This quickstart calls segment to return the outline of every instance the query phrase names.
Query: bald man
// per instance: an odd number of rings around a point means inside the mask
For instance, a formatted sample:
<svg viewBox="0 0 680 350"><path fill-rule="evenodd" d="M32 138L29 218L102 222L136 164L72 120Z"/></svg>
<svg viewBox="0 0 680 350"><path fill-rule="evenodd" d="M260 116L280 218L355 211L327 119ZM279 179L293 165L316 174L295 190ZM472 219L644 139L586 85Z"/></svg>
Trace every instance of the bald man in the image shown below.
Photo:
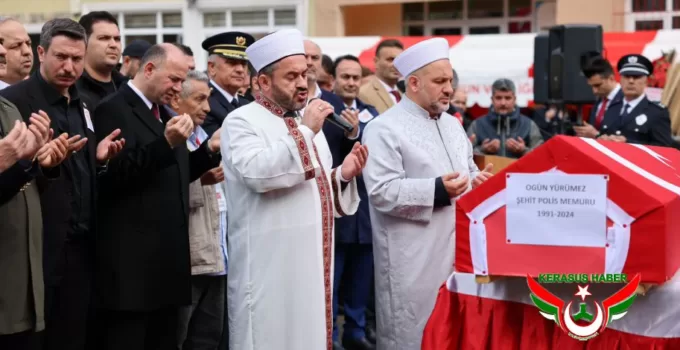
<svg viewBox="0 0 680 350"><path fill-rule="evenodd" d="M3 45L7 51L6 55L7 67L7 72L0 82L0 89L17 83L27 78L31 71L34 59L31 40L23 24L17 20L10 17L0 18L0 36L3 40Z"/></svg>
<svg viewBox="0 0 680 350"><path fill-rule="evenodd" d="M159 44L151 47L142 59L139 74L107 99L103 100L96 108L94 120L97 138L104 137L112 130L119 129L127 142L122 155L109 163L107 171L100 177L100 193L98 202L100 226L96 236L96 266L95 291L99 306L94 348L102 350L148 349L152 345L154 349L176 349L178 314L179 307L191 304L191 278L188 231L188 202L189 184L211 169L219 165L219 131L190 154L185 141L195 129L191 117L185 114L171 118L165 106L179 92L188 72L188 63L183 50L172 44Z"/></svg>

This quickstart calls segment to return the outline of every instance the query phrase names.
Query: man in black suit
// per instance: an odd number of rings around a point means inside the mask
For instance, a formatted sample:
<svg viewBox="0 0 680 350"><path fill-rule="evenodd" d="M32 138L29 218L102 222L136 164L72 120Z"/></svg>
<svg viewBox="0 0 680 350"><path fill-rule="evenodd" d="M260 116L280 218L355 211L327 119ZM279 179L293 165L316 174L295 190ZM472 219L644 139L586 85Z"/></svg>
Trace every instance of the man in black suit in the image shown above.
<svg viewBox="0 0 680 350"><path fill-rule="evenodd" d="M573 129L576 136L588 138L596 138L601 134L604 119L616 119L623 105L623 92L620 85L616 80L613 68L608 60L596 54L595 56L585 59L582 70L594 94L598 99L594 105L587 120L584 120L582 126L574 125Z"/></svg>
<svg viewBox="0 0 680 350"><path fill-rule="evenodd" d="M191 270L188 231L188 184L219 164L219 132L193 152L188 151L186 141L195 128L187 114L171 117L164 107L178 93L188 72L188 63L182 50L173 44L159 44L150 48L142 59L140 70L133 80L122 86L119 91L103 100L95 111L95 129L98 140L119 127L126 143L121 155L109 162L108 169L100 178L100 194L97 205L100 225L96 236L95 299L97 308L96 332L94 349L103 350L171 349L176 347L179 307L191 304Z"/></svg>
<svg viewBox="0 0 680 350"><path fill-rule="evenodd" d="M51 127L57 135L65 133L72 136L69 140L70 157L61 166L59 178L52 181L40 194L43 217L44 237L43 259L45 287L46 349L81 350L85 348L91 286L91 241L95 232L96 217L94 207L96 199L96 175L105 169L106 162L122 148L123 141L113 141L121 131L114 130L96 144L89 110L90 103L81 98L75 85L83 70L86 47L86 35L83 27L72 19L59 18L48 21L43 26L37 50L41 64L40 69L28 79L2 90L0 94L16 106L25 120L33 113L45 112L51 119Z"/></svg>
<svg viewBox="0 0 680 350"><path fill-rule="evenodd" d="M255 40L250 34L239 32L225 32L206 39L202 44L203 49L209 52L208 67L208 74L211 80L210 85L212 89L209 101L211 110L202 126L208 135L212 135L215 131L221 127L224 120L228 114L237 108L248 103L248 100L238 95L238 91L244 86L248 78L247 70L248 60L245 49L252 44Z"/></svg>

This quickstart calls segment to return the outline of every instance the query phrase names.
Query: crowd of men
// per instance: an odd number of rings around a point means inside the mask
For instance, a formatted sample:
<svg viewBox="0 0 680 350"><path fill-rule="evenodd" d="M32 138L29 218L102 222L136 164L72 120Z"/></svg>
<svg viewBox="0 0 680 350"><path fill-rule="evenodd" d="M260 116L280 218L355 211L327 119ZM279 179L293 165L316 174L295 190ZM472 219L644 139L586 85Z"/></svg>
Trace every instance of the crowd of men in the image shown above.
<svg viewBox="0 0 680 350"><path fill-rule="evenodd" d="M473 152L519 158L557 132L552 121L565 118L551 105L532 119L519 113L514 82L501 78L494 83L490 113L473 121L466 113L466 97L451 66L447 40L429 39L406 49L398 40L386 40L377 45L374 74L350 54L332 60L297 30L281 30L257 40L247 33L227 32L206 39L201 47L209 53L206 72L196 71L192 50L180 44L135 41L123 49L117 20L109 12L90 12L76 21L58 17L43 26L37 53L41 65L31 74L33 58L30 39L22 24L11 18L0 19L0 216L0 272L5 281L0 288L0 349L128 349L417 349L439 287L452 271L455 224L452 209L456 198L490 178L491 166L480 171L474 163ZM644 57L631 54L618 63L623 84L616 83L610 64L595 56L583 69L594 92L601 98L586 124L570 126L573 134L612 141L671 146L669 111L645 98L643 83L654 67ZM334 113L352 126L342 127L326 118ZM340 311L345 316L342 332L337 326Z"/></svg>

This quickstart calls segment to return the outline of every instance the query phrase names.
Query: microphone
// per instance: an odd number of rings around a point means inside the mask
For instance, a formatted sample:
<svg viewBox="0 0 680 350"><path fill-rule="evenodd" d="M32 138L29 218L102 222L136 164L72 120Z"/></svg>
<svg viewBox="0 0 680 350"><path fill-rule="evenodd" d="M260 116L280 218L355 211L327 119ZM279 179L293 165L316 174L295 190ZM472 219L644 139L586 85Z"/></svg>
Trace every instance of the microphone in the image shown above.
<svg viewBox="0 0 680 350"><path fill-rule="evenodd" d="M352 132L354 128L350 123L340 116L333 112L330 112L326 117L326 121L327 121L336 126L340 128L344 131L348 133ZM310 102L319 98L314 98L309 101Z"/></svg>

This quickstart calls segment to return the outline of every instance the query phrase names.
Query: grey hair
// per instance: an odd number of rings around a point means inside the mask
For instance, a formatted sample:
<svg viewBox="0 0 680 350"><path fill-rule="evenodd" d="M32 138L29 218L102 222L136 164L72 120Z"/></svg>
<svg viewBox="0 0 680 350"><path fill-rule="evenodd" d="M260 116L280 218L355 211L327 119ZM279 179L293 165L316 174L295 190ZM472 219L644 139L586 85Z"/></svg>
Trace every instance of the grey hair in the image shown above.
<svg viewBox="0 0 680 350"><path fill-rule="evenodd" d="M164 64L167 58L168 54L166 47L161 44L155 44L148 49L143 56L140 61L140 67L144 67L146 65L150 62L154 64L154 66L159 67Z"/></svg>
<svg viewBox="0 0 680 350"><path fill-rule="evenodd" d="M274 71L277 69L278 65L278 61L275 62L270 64L266 66L259 71L259 74L263 74L269 77L272 77Z"/></svg>
<svg viewBox="0 0 680 350"><path fill-rule="evenodd" d="M216 63L218 59L218 57L221 55L215 54L210 54L208 58L208 62L211 62Z"/></svg>
<svg viewBox="0 0 680 350"><path fill-rule="evenodd" d="M61 36L65 36L73 40L82 41L87 45L87 35L84 27L74 20L67 18L56 18L46 22L42 28L40 36L40 46L46 51L48 50L54 37Z"/></svg>
<svg viewBox="0 0 680 350"><path fill-rule="evenodd" d="M191 88L192 85L191 82L194 81L202 82L209 85L210 79L207 74L201 71L195 70L190 70L187 74L185 81L182 84L182 90L180 96L182 98L188 98L191 93L192 93Z"/></svg>
<svg viewBox="0 0 680 350"><path fill-rule="evenodd" d="M514 83L512 80L505 78L501 78L497 80L492 84L492 95L496 93L495 92L499 91L506 92L511 92L516 95L516 88Z"/></svg>

